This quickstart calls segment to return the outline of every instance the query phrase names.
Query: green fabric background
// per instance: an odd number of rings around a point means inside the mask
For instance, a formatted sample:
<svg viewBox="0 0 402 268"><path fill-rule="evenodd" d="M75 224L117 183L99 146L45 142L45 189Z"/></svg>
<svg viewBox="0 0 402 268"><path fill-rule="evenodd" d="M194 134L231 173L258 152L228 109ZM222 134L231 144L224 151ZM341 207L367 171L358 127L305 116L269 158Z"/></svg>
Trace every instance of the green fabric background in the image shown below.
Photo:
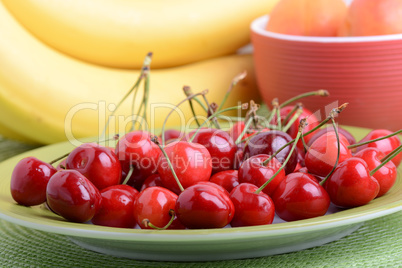
<svg viewBox="0 0 402 268"><path fill-rule="evenodd" d="M367 222L358 230L352 234L337 241L318 247L292 253L251 259L213 262L188 262L184 263L168 262L141 261L107 256L81 248L73 243L67 238L63 236L29 229L0 220L0 267L228 267L232 268L239 267L402 267L402 211ZM15 142L0 139L0 161L17 154L34 148L33 147Z"/></svg>

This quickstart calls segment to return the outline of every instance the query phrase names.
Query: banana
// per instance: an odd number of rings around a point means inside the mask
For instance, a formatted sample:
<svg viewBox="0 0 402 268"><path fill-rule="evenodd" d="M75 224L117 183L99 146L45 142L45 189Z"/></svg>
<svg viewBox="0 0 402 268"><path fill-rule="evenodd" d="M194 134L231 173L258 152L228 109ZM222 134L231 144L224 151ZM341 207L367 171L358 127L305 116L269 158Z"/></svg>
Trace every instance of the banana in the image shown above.
<svg viewBox="0 0 402 268"><path fill-rule="evenodd" d="M235 53L240 48L249 43L249 26L253 19L265 14L269 13L278 0L226 0L216 1L194 0L112 0L3 0L4 4L20 23L36 36L40 40L63 53L84 61L99 65L120 68L137 69L141 67L143 55L150 51L155 52L152 68L168 68Z"/></svg>
<svg viewBox="0 0 402 268"><path fill-rule="evenodd" d="M14 131L10 129L4 125L0 123L0 141L2 137L3 138L10 139L17 141L28 144L33 144L31 145L37 144L30 139L29 139Z"/></svg>
<svg viewBox="0 0 402 268"><path fill-rule="evenodd" d="M19 24L0 1L0 31L2 35L0 46L0 124L13 131L35 142L46 144L92 136L98 136L105 124L105 120L111 113L114 107L127 92L136 80L140 72L136 70L116 69L94 65L74 59L48 47L38 40ZM219 104L234 77L245 70L249 74L236 87L229 98L226 106L236 105L238 101L247 102L251 99L260 100L254 75L252 55L230 55L173 68L153 70L151 64L149 105L147 109L149 117L147 126L152 129L161 127L166 115L174 105L184 98L182 87L186 85L191 86L194 92L209 89L207 96L210 102L214 101ZM127 100L117 111L112 123L110 132L116 131L120 133L131 113L131 101ZM180 105L181 110L174 113L168 121L167 126L185 125L191 117L189 105Z"/></svg>

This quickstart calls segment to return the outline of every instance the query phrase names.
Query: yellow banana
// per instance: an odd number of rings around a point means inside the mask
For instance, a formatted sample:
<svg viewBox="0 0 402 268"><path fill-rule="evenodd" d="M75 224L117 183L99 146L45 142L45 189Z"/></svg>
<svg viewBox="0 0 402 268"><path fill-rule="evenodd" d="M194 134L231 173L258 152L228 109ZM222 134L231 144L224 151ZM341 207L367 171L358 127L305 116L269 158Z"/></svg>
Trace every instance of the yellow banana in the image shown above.
<svg viewBox="0 0 402 268"><path fill-rule="evenodd" d="M137 69L141 67L143 55L150 51L154 52L155 56L152 65L154 69L172 67L220 56L232 54L249 42L249 26L252 20L262 15L269 13L278 0L223 0L219 1L201 0L112 0L3 0L4 4L23 26L30 31L40 40L63 53L87 62L111 67Z"/></svg>
<svg viewBox="0 0 402 268"><path fill-rule="evenodd" d="M27 138L16 132L10 129L4 125L0 123L0 137L7 138L5 139L10 139L25 143L30 144L36 144L32 140Z"/></svg>
<svg viewBox="0 0 402 268"><path fill-rule="evenodd" d="M21 26L0 1L0 31L2 35L0 46L0 123L11 130L34 141L46 144L62 141L72 137L84 137L98 135L103 128L105 116L110 114L111 104L116 104L131 87L139 75L139 71L108 68L89 64L67 56L44 45ZM192 86L194 92L209 89L208 98L210 102L214 101L220 103L233 77L245 70L249 73L233 91L226 106L236 104L238 100L244 102L258 99L257 87L254 77L252 55L231 55L173 68L155 70L151 69L150 94L148 112L153 118L149 118L151 126L157 128L161 126L171 104L176 104L185 97L181 90L184 85ZM168 121L168 126L183 124L192 116L188 105L181 105L182 110L181 114L177 113ZM127 115L131 114L130 100L127 100L116 114Z"/></svg>

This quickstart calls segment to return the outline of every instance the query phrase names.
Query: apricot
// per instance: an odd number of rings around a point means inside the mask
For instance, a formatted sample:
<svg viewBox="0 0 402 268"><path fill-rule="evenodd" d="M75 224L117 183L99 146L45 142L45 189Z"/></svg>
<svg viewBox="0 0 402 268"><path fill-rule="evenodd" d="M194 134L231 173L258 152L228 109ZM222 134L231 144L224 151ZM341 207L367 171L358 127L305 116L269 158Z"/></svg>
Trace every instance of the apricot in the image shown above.
<svg viewBox="0 0 402 268"><path fill-rule="evenodd" d="M382 35L402 33L402 0L354 0L350 5L344 22L339 31L339 36L363 36Z"/></svg>
<svg viewBox="0 0 402 268"><path fill-rule="evenodd" d="M292 35L313 36L337 36L340 27L344 21L347 11L347 4L342 0L280 0L270 13L270 18L266 27L266 30L273 32Z"/></svg>

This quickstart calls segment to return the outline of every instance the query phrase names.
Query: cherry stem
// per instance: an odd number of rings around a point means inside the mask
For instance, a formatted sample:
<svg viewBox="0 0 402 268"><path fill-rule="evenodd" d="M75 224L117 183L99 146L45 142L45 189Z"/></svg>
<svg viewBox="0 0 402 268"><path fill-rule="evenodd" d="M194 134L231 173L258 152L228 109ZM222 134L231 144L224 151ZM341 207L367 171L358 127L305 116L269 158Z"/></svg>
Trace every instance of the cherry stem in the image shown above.
<svg viewBox="0 0 402 268"><path fill-rule="evenodd" d="M198 96L195 96L191 99L197 102L202 108L206 113L208 113L208 109L206 108L205 104L200 101L197 97ZM193 95L193 93L190 87L188 86L184 86L183 89L184 92L187 98L188 97L192 95Z"/></svg>
<svg viewBox="0 0 402 268"><path fill-rule="evenodd" d="M204 91L194 94L188 96L177 104L175 107L176 108L182 104L183 103L190 99L194 98L195 96L204 95L208 93L208 90L204 90ZM167 121L169 117L175 110L176 109L172 109L168 114L165 119L162 126L162 138L161 136L162 142L163 147L165 144L165 138L163 133L164 133Z"/></svg>
<svg viewBox="0 0 402 268"><path fill-rule="evenodd" d="M216 111L213 110L211 105L209 104L208 100L205 95L202 95L203 98L208 108L208 114L214 115L215 113ZM208 120L211 120L217 129L221 129L221 128L218 122L216 117L214 116Z"/></svg>
<svg viewBox="0 0 402 268"><path fill-rule="evenodd" d="M358 147L364 145L374 142L389 138L391 137L399 134L402 133L402 129L401 129L397 131L388 135L371 140L363 142L350 145L346 148L350 149Z"/></svg>
<svg viewBox="0 0 402 268"><path fill-rule="evenodd" d="M206 123L210 121L213 118L222 113L233 110L243 109L247 109L248 105L247 103L243 104L238 106L227 108L224 109L216 112L207 118L207 120L202 123L196 130L188 142L190 142L191 143L194 139L196 135Z"/></svg>
<svg viewBox="0 0 402 268"><path fill-rule="evenodd" d="M125 185L127 184L130 178L134 171L134 167L132 166L130 166L130 169L125 178L122 184Z"/></svg>
<svg viewBox="0 0 402 268"><path fill-rule="evenodd" d="M279 106L279 108L282 108L288 105L293 102L306 97L313 96L320 96L324 97L329 96L329 92L327 90L321 89L317 91L315 91L307 92L296 96L286 101Z"/></svg>
<svg viewBox="0 0 402 268"><path fill-rule="evenodd" d="M167 224L163 227L158 227L152 224L149 220L150 219L145 219L142 221L146 228L147 226L151 227L152 229L161 230L165 230L173 223L175 216L175 211L172 209L169 210L169 215L171 215L171 218Z"/></svg>
<svg viewBox="0 0 402 268"><path fill-rule="evenodd" d="M280 168L273 174L269 180L268 180L253 193L258 194L282 171L290 159L293 153L296 148L297 142L301 135L304 128L307 124L306 119L302 119L300 123L299 130L292 147L288 155L285 160L282 164ZM265 160L262 164L265 166L267 165L263 163L267 162Z"/></svg>
<svg viewBox="0 0 402 268"><path fill-rule="evenodd" d="M242 80L247 76L247 71L243 71L243 72L234 77L234 78L231 83L228 90L227 91L222 100L217 110L218 111L222 109L228 97L232 91L235 86Z"/></svg>
<svg viewBox="0 0 402 268"><path fill-rule="evenodd" d="M200 124L196 115L193 104L192 99L187 100L189 101L190 108L194 118L195 118L196 123L199 128ZM191 92L191 90L189 86L185 86L184 85L183 90L187 96L188 91L189 92Z"/></svg>
<svg viewBox="0 0 402 268"><path fill-rule="evenodd" d="M167 161L168 165L181 192L185 190L180 182L179 178L177 176L176 172L175 172L172 164L166 152L159 142L157 137L156 136L152 136L151 139L151 141L155 143L159 148L163 154L165 158Z"/></svg>
<svg viewBox="0 0 402 268"><path fill-rule="evenodd" d="M241 133L238 137L235 142L236 145L239 144L248 130L252 122L254 122L255 127L257 124L256 116L257 118L256 112L259 108L259 105L257 104L252 100L250 102L250 108L246 115L247 121Z"/></svg>
<svg viewBox="0 0 402 268"><path fill-rule="evenodd" d="M401 145L396 148L396 149L392 151L386 156L382 159L381 160L381 164L376 167L376 168L371 171L370 172L370 176L372 176L381 168L395 157L400 153L402 152L402 145Z"/></svg>
<svg viewBox="0 0 402 268"><path fill-rule="evenodd" d="M284 119L284 122L288 122L288 121L293 113L294 113L300 108L302 108L302 103L297 103L292 109L286 116Z"/></svg>
<svg viewBox="0 0 402 268"><path fill-rule="evenodd" d="M334 165L331 171L327 175L319 184L322 186L325 182L333 173L338 165L340 156L340 140L338 130L335 121L333 117L331 117L332 125L334 129L335 134L337 139L337 157Z"/></svg>
<svg viewBox="0 0 402 268"><path fill-rule="evenodd" d="M287 132L292 125L298 118L303 112L303 108L300 106L295 106L296 110L294 115L292 117L282 129L281 131L286 132ZM286 122L285 120L284 122Z"/></svg>
<svg viewBox="0 0 402 268"><path fill-rule="evenodd" d="M341 112L347 107L348 103L345 103L343 104L337 108L335 108L331 111L329 116L317 125L317 126L303 134L302 135L303 137L308 135L320 128L328 122L335 114L339 114ZM292 140L285 144L280 148L265 161L264 160L264 165L266 165L274 157L281 151L291 144L295 142L295 139Z"/></svg>
<svg viewBox="0 0 402 268"><path fill-rule="evenodd" d="M116 106L116 107L112 112L107 121L104 128L102 135L103 136L105 135L107 128L110 122L110 118L114 115L117 110L121 105L134 90L137 90L140 83L144 77L144 71L149 68L152 58L152 52L149 52L146 56L144 60L143 65L141 69L141 71L137 80L135 83L122 99L119 102Z"/></svg>
<svg viewBox="0 0 402 268"><path fill-rule="evenodd" d="M71 152L69 152L65 154L49 162L50 165L52 165L57 162L67 157L68 157Z"/></svg>
<svg viewBox="0 0 402 268"><path fill-rule="evenodd" d="M279 103L277 99L274 99L273 103L274 109L276 113L277 121L277 125L278 129L282 129L282 124L281 120L280 111Z"/></svg>
<svg viewBox="0 0 402 268"><path fill-rule="evenodd" d="M394 157L394 153L398 151L402 145L399 146L393 150L380 160L382 162L387 161L388 158L391 157L393 158ZM396 153L395 157L397 155Z"/></svg>

